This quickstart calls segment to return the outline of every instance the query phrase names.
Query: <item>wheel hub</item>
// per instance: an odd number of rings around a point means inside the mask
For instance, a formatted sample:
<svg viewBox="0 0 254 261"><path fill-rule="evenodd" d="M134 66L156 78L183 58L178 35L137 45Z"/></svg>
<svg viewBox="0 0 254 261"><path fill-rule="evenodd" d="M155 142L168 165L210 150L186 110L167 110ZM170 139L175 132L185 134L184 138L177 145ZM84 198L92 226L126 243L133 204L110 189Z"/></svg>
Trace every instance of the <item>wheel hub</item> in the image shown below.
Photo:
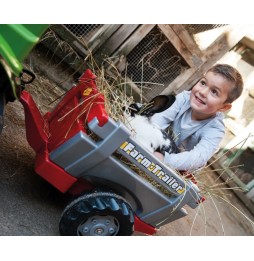
<svg viewBox="0 0 254 261"><path fill-rule="evenodd" d="M119 224L116 218L115 218L111 216L93 216L88 219L82 224L78 227L77 231L78 235L85 236L113 236L117 234L119 230Z"/></svg>

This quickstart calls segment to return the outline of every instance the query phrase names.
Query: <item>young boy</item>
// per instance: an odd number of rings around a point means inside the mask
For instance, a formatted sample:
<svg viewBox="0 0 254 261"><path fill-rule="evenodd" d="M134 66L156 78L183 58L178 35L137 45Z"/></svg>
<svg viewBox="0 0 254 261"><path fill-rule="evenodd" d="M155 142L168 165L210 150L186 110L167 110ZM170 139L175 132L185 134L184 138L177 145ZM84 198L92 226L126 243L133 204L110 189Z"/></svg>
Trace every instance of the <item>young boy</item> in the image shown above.
<svg viewBox="0 0 254 261"><path fill-rule="evenodd" d="M180 171L193 171L203 167L218 149L225 132L225 127L223 123L224 113L232 107L231 103L241 95L243 88L243 81L241 75L236 69L229 65L223 64L218 64L210 68L206 73L192 89L191 91L184 91L176 96L176 100L172 106L163 112L155 114L151 119L152 122L158 125L164 130L170 125L173 131L176 143L181 152L177 154L173 154L165 153L164 157L159 151L153 154L166 164Z"/></svg>

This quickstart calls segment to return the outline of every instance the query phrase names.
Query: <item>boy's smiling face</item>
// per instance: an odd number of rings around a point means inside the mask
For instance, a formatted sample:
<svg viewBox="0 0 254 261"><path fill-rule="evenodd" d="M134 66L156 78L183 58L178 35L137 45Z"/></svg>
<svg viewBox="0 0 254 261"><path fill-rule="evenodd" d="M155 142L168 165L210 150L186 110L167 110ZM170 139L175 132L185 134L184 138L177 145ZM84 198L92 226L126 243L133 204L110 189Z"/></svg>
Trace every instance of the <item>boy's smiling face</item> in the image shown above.
<svg viewBox="0 0 254 261"><path fill-rule="evenodd" d="M233 86L233 83L228 80L221 75L213 72L208 72L193 88L191 92L190 101L191 106L192 110L192 120L203 120L209 118L213 116L218 112L225 112L231 108L231 103L226 103L228 96L229 92Z"/></svg>

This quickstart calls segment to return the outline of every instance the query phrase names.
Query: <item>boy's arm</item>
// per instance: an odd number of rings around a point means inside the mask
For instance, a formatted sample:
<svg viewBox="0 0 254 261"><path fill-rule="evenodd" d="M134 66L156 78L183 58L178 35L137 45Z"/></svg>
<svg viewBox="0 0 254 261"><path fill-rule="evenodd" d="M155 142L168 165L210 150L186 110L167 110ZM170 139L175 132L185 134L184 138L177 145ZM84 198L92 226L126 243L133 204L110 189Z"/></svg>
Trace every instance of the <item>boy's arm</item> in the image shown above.
<svg viewBox="0 0 254 261"><path fill-rule="evenodd" d="M168 165L178 170L184 171L187 170L192 171L197 169L203 167L218 149L221 141L224 135L224 131L213 128L215 129L212 129L202 137L197 145L193 149L189 151L185 151L177 154L173 154L165 153L165 156L163 162Z"/></svg>

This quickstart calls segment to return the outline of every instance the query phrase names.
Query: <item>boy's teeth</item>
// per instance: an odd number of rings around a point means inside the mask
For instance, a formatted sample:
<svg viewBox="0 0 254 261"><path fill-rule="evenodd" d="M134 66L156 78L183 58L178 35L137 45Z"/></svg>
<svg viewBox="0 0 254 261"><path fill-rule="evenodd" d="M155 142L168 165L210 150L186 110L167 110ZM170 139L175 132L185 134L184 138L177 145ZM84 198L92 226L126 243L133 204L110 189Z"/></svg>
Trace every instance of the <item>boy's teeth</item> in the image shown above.
<svg viewBox="0 0 254 261"><path fill-rule="evenodd" d="M197 99L200 103L205 104L202 100L197 97Z"/></svg>

